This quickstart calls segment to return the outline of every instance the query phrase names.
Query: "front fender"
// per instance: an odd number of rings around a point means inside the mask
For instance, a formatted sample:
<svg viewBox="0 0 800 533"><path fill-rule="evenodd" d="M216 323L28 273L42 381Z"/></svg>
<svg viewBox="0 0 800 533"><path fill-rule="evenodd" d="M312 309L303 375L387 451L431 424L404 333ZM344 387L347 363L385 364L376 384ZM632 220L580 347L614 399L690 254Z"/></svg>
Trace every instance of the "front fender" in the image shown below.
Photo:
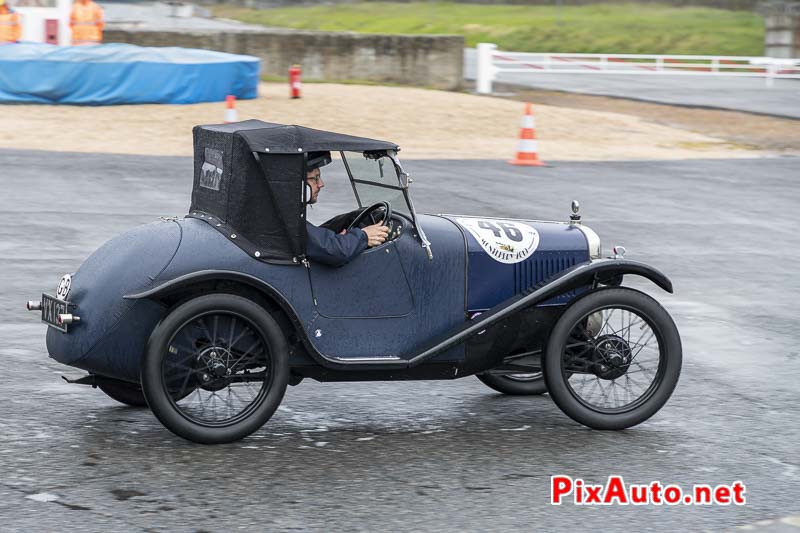
<svg viewBox="0 0 800 533"><path fill-rule="evenodd" d="M623 259L603 259L585 263L582 263L562 272L557 278L548 281L546 285L553 283L567 287L566 291L595 282L603 283L607 280L626 275L636 275L648 279L668 293L673 293L673 285L669 278L659 270L644 263Z"/></svg>
<svg viewBox="0 0 800 533"><path fill-rule="evenodd" d="M605 259L581 263L563 271L558 275L533 287L518 295L508 299L485 312L475 319L467 322L445 335L436 339L420 352L410 359L409 366L418 365L441 351L460 343L521 311L578 288L614 280L626 274L644 276L669 293L673 292L672 283L664 274L654 268L639 262L622 259Z"/></svg>

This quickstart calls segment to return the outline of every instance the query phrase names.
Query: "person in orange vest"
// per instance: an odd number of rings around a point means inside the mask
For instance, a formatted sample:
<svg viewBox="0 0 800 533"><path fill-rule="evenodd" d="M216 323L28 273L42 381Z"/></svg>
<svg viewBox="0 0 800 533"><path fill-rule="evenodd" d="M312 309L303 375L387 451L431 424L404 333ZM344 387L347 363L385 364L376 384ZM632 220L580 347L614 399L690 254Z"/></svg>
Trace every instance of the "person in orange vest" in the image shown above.
<svg viewBox="0 0 800 533"><path fill-rule="evenodd" d="M98 44L102 43L102 32L104 25L102 8L92 0L78 0L73 4L70 19L70 27L72 31L72 45L85 45Z"/></svg>
<svg viewBox="0 0 800 533"><path fill-rule="evenodd" d="M0 0L0 44L10 43L14 43L18 41L21 33L20 20L20 15L9 8L5 0Z"/></svg>

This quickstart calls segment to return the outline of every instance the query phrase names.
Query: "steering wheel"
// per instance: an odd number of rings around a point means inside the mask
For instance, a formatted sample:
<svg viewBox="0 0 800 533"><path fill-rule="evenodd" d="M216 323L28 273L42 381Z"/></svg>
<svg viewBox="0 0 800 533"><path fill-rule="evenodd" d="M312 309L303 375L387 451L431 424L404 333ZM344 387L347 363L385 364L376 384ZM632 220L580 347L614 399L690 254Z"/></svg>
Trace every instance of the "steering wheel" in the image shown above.
<svg viewBox="0 0 800 533"><path fill-rule="evenodd" d="M390 202L382 201L373 204L363 209L350 224L347 228L347 232L356 227L360 227L359 224L369 215L372 220L373 224L376 223L374 216L372 216L374 211L382 207L384 210L384 215L380 225L389 227L391 232L391 225L392 209L389 203Z"/></svg>

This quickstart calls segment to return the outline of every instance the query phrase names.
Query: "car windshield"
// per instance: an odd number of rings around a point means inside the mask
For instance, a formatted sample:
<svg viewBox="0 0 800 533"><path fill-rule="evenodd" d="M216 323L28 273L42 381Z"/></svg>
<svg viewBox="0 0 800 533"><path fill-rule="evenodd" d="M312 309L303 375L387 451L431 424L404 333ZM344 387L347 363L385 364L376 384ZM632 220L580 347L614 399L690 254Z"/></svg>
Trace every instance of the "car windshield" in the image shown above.
<svg viewBox="0 0 800 533"><path fill-rule="evenodd" d="M381 201L389 202L393 210L407 215L411 214L403 185L395 163L390 156L366 154L359 152L345 152L342 156L350 176L359 206L366 207Z"/></svg>
<svg viewBox="0 0 800 533"><path fill-rule="evenodd" d="M360 207L367 207L379 202L388 202L391 206L393 211L405 215L411 219L415 227L421 244L431 260L432 254L429 243L417 219L408 191L409 178L402 168L394 150L380 153L340 152L351 180L356 197Z"/></svg>

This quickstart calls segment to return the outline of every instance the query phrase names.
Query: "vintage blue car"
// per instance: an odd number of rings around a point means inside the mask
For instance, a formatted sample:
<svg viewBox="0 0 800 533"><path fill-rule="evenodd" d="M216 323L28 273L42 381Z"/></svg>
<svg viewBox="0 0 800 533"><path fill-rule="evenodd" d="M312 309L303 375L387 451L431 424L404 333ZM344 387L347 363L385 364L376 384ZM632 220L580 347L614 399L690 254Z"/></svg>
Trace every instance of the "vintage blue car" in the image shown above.
<svg viewBox="0 0 800 533"><path fill-rule="evenodd" d="M401 165L394 143L293 126L251 121L194 128L194 183L189 213L182 219L168 218L133 229L109 241L89 257L74 274L63 277L56 293L27 303L48 324L47 347L52 359L89 372L74 382L96 386L116 400L131 405L147 405L167 428L185 439L206 444L236 441L256 431L275 413L287 387L307 378L323 381L449 379L475 375L488 386L505 394L548 394L574 420L595 429L624 429L647 420L666 403L679 378L682 357L680 336L669 314L650 295L622 286L624 275L639 275L672 293L671 281L654 268L622 258L622 249L603 259L599 236L582 223L575 202L568 222L552 222L453 215L417 215L408 192L411 180ZM360 209L322 225L336 231L378 223L389 227L387 242L367 249L343 266L333 267L310 260L306 252L307 171L311 152L339 152Z"/></svg>

